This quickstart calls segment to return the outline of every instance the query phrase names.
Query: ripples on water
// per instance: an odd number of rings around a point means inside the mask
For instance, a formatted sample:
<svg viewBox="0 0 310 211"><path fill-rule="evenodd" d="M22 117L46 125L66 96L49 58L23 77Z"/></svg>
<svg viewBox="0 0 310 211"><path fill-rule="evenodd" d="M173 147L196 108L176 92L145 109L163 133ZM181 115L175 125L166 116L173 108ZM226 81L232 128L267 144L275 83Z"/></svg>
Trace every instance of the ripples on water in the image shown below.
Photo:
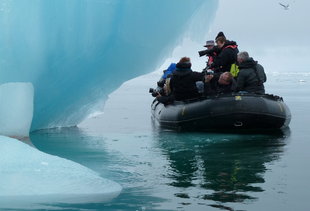
<svg viewBox="0 0 310 211"><path fill-rule="evenodd" d="M262 185L265 181L264 174L268 169L267 165L279 159L284 152L289 131L272 135L243 135L221 134L189 133L180 134L172 132L155 132L151 135L141 134L128 134L124 135L112 134L102 137L90 136L77 128L66 128L66 129L42 131L32 134L31 139L33 143L39 150L66 158L82 164L98 172L104 177L114 180L123 185L124 190L120 197L108 203L93 205L56 205L56 207L66 207L94 209L148 210L157 209L169 210L186 209L203 210L207 206L217 209L230 209L230 203L240 203L252 201L257 199L257 194L264 191Z"/></svg>

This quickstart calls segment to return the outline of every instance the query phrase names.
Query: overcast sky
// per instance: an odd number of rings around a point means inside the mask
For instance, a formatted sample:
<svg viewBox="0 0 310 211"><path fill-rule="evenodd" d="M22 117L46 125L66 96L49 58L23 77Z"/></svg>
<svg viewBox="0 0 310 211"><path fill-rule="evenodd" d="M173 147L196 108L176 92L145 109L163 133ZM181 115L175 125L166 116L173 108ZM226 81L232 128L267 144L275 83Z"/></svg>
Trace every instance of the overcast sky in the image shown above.
<svg viewBox="0 0 310 211"><path fill-rule="evenodd" d="M219 0L218 8L214 19L211 26L204 37L198 43L185 39L183 43L175 49L171 60L167 61L163 66L168 65L170 61L176 61L182 56L188 56L192 58L194 70L200 71L205 65L205 58L199 58L197 51L204 49L203 46L206 40L214 39L219 31L223 31L228 39L237 41L240 51L246 50L254 59L259 61L265 68L266 72L310 72L310 43L308 37L310 37L310 0ZM279 4L280 2L285 5L290 4L287 11ZM200 23L195 22L191 24L196 25ZM209 18L207 13L205 19Z"/></svg>
<svg viewBox="0 0 310 211"><path fill-rule="evenodd" d="M298 46L309 45L308 38L310 35L310 0L259 0L220 0L218 9L215 20L211 28L210 35L213 39L215 34L221 30L230 38L239 41L239 43L246 46L255 44L262 47L267 47L271 45L276 46ZM278 3L289 4L289 8L287 11Z"/></svg>
<svg viewBox="0 0 310 211"><path fill-rule="evenodd" d="M287 71L283 69L298 71L310 71L310 67L308 68L310 60L310 44L309 40L310 34L310 0L219 0L219 6L213 23L205 39L214 39L216 35L219 31L223 31L228 39L237 41L240 50L244 50L249 51L250 55L261 61L267 67L267 71L271 72L276 71ZM279 3L286 5L289 4L288 10L285 10Z"/></svg>

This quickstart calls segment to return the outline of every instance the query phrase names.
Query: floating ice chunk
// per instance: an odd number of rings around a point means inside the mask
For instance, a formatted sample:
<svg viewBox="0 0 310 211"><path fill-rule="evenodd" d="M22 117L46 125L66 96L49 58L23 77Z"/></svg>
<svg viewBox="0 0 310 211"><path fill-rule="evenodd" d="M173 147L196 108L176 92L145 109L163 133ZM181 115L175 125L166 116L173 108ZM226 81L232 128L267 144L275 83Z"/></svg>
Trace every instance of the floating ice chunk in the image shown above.
<svg viewBox="0 0 310 211"><path fill-rule="evenodd" d="M33 114L33 105L34 89L31 83L7 83L0 85L0 134L8 136L25 137L29 136L29 132L32 120Z"/></svg>
<svg viewBox="0 0 310 211"><path fill-rule="evenodd" d="M51 204L56 203L97 203L106 201L118 196L122 189L120 185L112 181L103 178L97 175L97 173L83 166L72 161L44 153L32 147L14 139L0 136L0 149L1 147L0 162L1 167L0 176L0 208L4 208L20 207L45 203Z"/></svg>

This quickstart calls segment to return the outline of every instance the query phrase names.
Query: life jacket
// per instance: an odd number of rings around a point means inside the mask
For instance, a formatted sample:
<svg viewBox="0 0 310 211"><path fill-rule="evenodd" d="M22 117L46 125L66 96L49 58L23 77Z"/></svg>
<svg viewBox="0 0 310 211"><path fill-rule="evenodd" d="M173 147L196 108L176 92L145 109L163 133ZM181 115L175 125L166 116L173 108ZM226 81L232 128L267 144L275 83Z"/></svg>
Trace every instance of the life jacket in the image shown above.
<svg viewBox="0 0 310 211"><path fill-rule="evenodd" d="M239 46L237 45L228 45L223 48L223 49L230 48L235 49Z"/></svg>
<svg viewBox="0 0 310 211"><path fill-rule="evenodd" d="M214 59L213 56L208 56L208 59L207 66L209 66L213 63Z"/></svg>
<svg viewBox="0 0 310 211"><path fill-rule="evenodd" d="M207 67L211 66L211 65L214 61L214 60L217 55L217 53L215 52L213 52L213 55L208 56L208 58ZM210 68L213 69L215 68Z"/></svg>

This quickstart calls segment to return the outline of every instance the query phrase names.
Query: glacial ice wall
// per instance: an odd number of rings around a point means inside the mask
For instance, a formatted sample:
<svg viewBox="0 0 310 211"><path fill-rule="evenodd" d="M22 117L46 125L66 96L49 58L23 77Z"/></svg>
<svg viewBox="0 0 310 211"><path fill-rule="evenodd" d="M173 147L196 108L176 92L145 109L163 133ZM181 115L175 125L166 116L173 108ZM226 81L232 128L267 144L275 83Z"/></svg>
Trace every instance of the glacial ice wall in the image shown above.
<svg viewBox="0 0 310 211"><path fill-rule="evenodd" d="M32 82L35 91L33 120L31 130L52 127L77 125L93 108L98 99L103 99L123 82L140 74L153 71L164 59L180 41L183 36L188 36L194 39L205 34L213 18L217 5L217 0L168 0L65 0L0 0L0 84L10 82Z"/></svg>

